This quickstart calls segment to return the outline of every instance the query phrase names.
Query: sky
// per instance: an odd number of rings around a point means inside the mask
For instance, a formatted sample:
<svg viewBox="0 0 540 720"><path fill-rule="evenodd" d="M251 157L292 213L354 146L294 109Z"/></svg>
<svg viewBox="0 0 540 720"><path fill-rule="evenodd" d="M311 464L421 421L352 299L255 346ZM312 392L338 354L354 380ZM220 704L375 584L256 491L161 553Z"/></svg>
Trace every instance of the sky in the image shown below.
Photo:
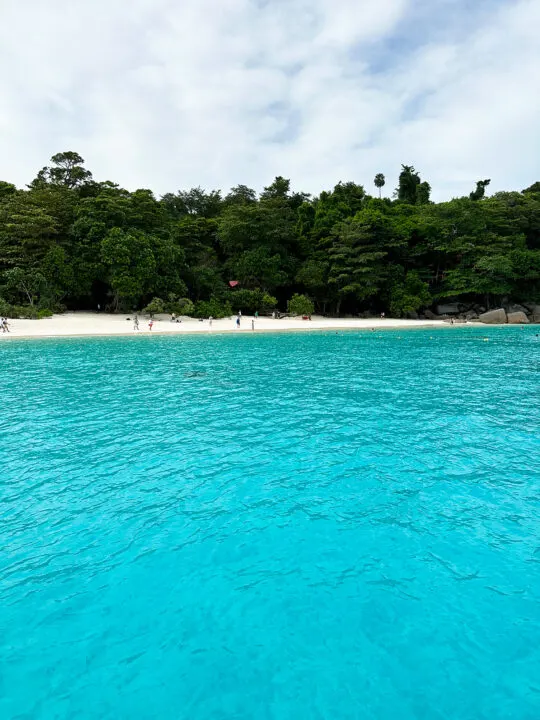
<svg viewBox="0 0 540 720"><path fill-rule="evenodd" d="M96 180L112 180L129 189L150 188L158 195L192 187L226 190L241 183L261 191L277 174L290 178L293 190L317 194L341 181L355 181L374 194L373 177L380 172L386 175L385 195L392 196L401 164L413 165L433 188L432 198L439 201L470 193L478 179L491 178L490 192L523 188L540 179L540 42L540 0L46 0L0 0L0 178L24 188L55 153L70 149L81 154Z"/></svg>

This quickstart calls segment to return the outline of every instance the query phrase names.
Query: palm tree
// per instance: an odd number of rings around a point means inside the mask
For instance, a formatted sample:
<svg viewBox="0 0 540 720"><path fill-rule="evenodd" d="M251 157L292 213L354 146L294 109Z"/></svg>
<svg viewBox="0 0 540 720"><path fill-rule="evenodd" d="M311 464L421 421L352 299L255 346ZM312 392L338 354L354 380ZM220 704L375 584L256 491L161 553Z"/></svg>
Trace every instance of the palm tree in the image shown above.
<svg viewBox="0 0 540 720"><path fill-rule="evenodd" d="M381 198L381 190L382 188L385 184L385 178L384 174L380 173L377 173L374 179L374 183L375 185L379 190L379 198Z"/></svg>

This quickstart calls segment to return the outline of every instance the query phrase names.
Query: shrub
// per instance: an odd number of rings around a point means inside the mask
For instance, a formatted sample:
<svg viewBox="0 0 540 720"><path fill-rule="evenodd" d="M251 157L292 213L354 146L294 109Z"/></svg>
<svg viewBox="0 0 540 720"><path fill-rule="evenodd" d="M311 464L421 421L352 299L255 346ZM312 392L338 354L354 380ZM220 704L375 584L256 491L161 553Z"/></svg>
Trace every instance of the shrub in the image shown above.
<svg viewBox="0 0 540 720"><path fill-rule="evenodd" d="M217 319L226 317L230 317L233 313L231 306L228 302L223 303L215 298L212 298L208 301L200 301L195 304L194 317L199 318L207 318L211 316Z"/></svg>
<svg viewBox="0 0 540 720"><path fill-rule="evenodd" d="M192 316L195 310L195 306L193 302L188 298L178 298L170 301L166 306L166 311L177 315Z"/></svg>
<svg viewBox="0 0 540 720"><path fill-rule="evenodd" d="M304 315L311 316L314 311L314 306L312 301L307 296L295 293L288 303L288 312L294 315Z"/></svg>
<svg viewBox="0 0 540 720"><path fill-rule="evenodd" d="M38 319L42 319L52 317L53 315L53 311L49 309L41 308L43 309L39 309L37 315Z"/></svg>
<svg viewBox="0 0 540 720"><path fill-rule="evenodd" d="M272 310L277 306L278 302L275 297L265 293L262 300L262 310Z"/></svg>
<svg viewBox="0 0 540 720"><path fill-rule="evenodd" d="M15 319L38 319L38 309L34 306L29 306L7 305L7 311L6 316Z"/></svg>
<svg viewBox="0 0 540 720"><path fill-rule="evenodd" d="M146 313L152 316L159 313L166 313L164 301L159 298L153 298L151 302L141 311L144 313Z"/></svg>
<svg viewBox="0 0 540 720"><path fill-rule="evenodd" d="M277 303L277 299L261 290L251 290L243 289L232 292L228 296L232 309L236 312L240 310L246 314L253 314L260 311L270 310L276 307Z"/></svg>

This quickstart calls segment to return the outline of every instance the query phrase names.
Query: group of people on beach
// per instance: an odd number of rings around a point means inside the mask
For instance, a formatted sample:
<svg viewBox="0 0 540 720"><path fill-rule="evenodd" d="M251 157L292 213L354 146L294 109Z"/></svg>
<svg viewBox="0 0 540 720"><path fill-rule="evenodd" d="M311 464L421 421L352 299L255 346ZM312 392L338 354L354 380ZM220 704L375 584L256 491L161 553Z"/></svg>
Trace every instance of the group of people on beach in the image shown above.
<svg viewBox="0 0 540 720"><path fill-rule="evenodd" d="M1 329L3 333L10 332L9 327L9 325L7 317L2 317L0 320L0 329Z"/></svg>

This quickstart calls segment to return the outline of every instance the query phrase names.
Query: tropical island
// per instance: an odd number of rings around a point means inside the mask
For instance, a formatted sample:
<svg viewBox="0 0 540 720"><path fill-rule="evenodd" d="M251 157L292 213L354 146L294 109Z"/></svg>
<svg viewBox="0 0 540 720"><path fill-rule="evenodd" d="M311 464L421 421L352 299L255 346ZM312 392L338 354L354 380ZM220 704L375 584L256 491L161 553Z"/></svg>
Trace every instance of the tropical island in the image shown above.
<svg viewBox="0 0 540 720"><path fill-rule="evenodd" d="M382 172L375 176L373 195L356 182L342 182L314 197L302 192L292 192L290 180L278 177L260 193L241 184L226 192L194 188L157 197L147 188L131 192L110 181L96 182L77 152L65 152L55 155L24 190L6 181L0 182L0 315L12 318L42 318L67 311L84 311L165 313L196 318L226 318L237 313L264 316L279 311L307 317L314 314L363 318L378 317L473 320L495 308L502 312L492 322L506 322L512 314L521 313L521 322L540 320L540 181L521 191L499 192L487 198L488 179L478 181L469 196L438 203L430 201L431 187L412 166L402 165L391 199L382 195L387 183Z"/></svg>

